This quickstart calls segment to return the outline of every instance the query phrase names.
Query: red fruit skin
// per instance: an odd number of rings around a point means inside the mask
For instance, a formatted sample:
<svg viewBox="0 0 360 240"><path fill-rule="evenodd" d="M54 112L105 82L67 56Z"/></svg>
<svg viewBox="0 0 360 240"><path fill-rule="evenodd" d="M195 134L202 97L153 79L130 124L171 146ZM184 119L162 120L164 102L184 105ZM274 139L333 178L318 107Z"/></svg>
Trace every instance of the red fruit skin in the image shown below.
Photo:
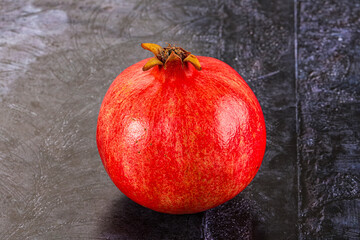
<svg viewBox="0 0 360 240"><path fill-rule="evenodd" d="M199 72L190 63L169 63L166 68L157 66L147 71L141 69L149 59L141 61L125 69L112 83L103 100L98 118L97 133L97 144L100 156L107 172L114 183L124 194L137 203L159 212L175 214L184 214L200 212L217 206L231 199L241 192L252 181L260 166L265 152L266 138L265 122L261 108L253 92L236 71L222 61L213 58L197 56L203 69Z"/></svg>

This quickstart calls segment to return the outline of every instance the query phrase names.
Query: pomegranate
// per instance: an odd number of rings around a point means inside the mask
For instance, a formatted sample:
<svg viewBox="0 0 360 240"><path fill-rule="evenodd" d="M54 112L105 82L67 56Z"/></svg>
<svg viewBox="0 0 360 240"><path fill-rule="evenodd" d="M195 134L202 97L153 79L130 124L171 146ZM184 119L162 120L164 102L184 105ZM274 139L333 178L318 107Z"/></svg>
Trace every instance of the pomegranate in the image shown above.
<svg viewBox="0 0 360 240"><path fill-rule="evenodd" d="M183 214L200 212L217 206L231 199L241 192L252 180L260 167L265 151L266 140L265 123L261 108L253 92L237 72L224 62L210 57L196 56L181 48L170 45L164 48L156 44L143 43L142 47L154 53L154 57L140 61L124 70L113 82L104 97L98 117L97 130L97 145L104 167L112 180L121 192L137 203L159 212L175 214Z"/></svg>

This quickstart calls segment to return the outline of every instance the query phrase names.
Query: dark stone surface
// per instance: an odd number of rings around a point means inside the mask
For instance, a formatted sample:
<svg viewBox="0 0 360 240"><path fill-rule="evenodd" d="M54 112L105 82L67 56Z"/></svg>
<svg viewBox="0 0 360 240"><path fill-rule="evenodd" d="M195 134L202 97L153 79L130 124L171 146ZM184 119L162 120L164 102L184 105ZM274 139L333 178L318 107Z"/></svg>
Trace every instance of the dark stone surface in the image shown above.
<svg viewBox="0 0 360 240"><path fill-rule="evenodd" d="M2 0L0 7L0 239L266 239L360 239L359 219L360 213L359 187L360 169L359 153L360 111L359 83L360 57L360 2L356 0L332 1L251 0L163 1L83 0L79 1L22 0L18 1ZM140 42L176 43L198 55L210 56L223 60L236 69L246 80L257 96L263 109L267 127L267 149L262 166L250 186L232 200L214 209L194 215L166 215L148 210L129 200L113 185L103 168L96 148L95 137L96 120L102 98L113 79L125 68L150 55L139 46Z"/></svg>
<svg viewBox="0 0 360 240"><path fill-rule="evenodd" d="M360 80L359 76L360 56L360 1L328 1L324 3L308 1L301 1L299 5L299 56L298 60L299 72L298 80L299 118L299 132L298 141L300 176L299 192L300 216L299 220L301 239L360 239L360 146L359 134L360 130Z"/></svg>

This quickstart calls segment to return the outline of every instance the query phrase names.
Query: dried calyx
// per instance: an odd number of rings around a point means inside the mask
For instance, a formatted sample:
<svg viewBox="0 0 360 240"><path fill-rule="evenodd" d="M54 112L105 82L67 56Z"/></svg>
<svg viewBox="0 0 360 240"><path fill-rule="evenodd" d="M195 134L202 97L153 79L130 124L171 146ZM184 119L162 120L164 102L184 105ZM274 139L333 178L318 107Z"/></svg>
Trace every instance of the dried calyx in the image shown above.
<svg viewBox="0 0 360 240"><path fill-rule="evenodd" d="M176 47L170 44L166 47L164 48L156 44L150 43L142 43L141 46L145 49L151 51L155 56L148 61L143 67L143 71L146 71L157 65L162 66L166 69L166 66L168 62L175 61L181 61L181 63L188 62L192 64L197 70L201 70L201 67L199 61L196 56L195 56L189 52L180 47Z"/></svg>

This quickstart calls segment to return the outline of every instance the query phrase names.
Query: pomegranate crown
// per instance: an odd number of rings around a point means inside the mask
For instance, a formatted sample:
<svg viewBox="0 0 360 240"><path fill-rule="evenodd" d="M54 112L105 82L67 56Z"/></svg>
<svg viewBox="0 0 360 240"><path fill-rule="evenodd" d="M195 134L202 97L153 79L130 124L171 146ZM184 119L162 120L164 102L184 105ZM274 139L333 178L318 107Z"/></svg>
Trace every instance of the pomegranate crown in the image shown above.
<svg viewBox="0 0 360 240"><path fill-rule="evenodd" d="M192 64L196 69L200 71L201 70L201 66L199 61L196 56L185 50L183 48L174 46L175 45L168 44L168 46L164 48L156 44L150 43L142 43L141 46L145 49L151 51L155 56L148 61L143 67L143 71L146 71L157 65L162 66L166 69L166 66L168 62L175 61L181 61L181 63L188 62Z"/></svg>

